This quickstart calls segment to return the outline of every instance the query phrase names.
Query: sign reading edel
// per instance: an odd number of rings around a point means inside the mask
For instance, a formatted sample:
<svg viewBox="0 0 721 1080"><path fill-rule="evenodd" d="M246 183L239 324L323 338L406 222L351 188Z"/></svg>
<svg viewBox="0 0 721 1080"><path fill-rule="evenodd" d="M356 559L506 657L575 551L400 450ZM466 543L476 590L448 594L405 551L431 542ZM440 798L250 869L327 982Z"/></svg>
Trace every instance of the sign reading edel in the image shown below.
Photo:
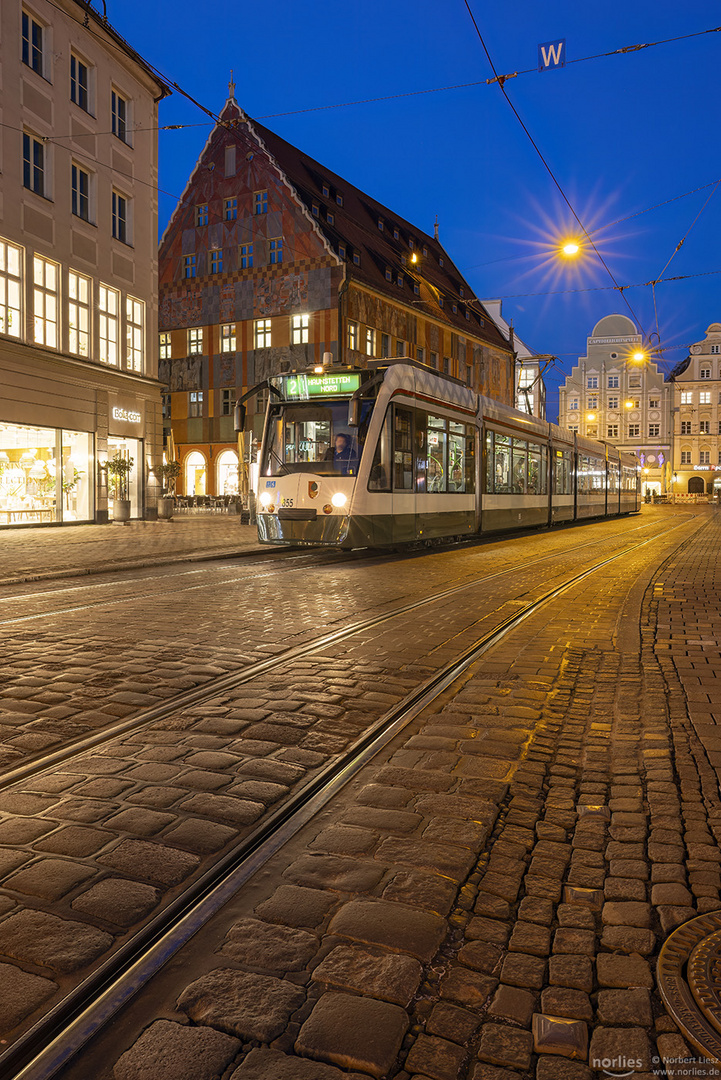
<svg viewBox="0 0 721 1080"><path fill-rule="evenodd" d="M538 70L541 71L551 68L563 67L566 63L566 39L557 39L557 40L538 45Z"/></svg>

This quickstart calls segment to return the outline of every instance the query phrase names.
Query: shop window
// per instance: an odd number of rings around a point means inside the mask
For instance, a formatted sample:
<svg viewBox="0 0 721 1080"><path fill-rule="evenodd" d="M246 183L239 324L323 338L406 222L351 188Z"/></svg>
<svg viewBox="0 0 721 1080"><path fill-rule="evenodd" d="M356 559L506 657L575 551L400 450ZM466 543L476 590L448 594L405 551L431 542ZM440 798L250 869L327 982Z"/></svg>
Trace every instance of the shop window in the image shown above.
<svg viewBox="0 0 721 1080"><path fill-rule="evenodd" d="M22 255L22 249L4 240L0 240L0 333L17 338L21 337L21 302L23 282L22 277L23 260Z"/></svg>
<svg viewBox="0 0 721 1080"><path fill-rule="evenodd" d="M216 494L227 496L237 495L239 491L238 474L238 456L234 451L224 450L218 456L216 465L217 477Z"/></svg>
<svg viewBox="0 0 721 1080"><path fill-rule="evenodd" d="M126 299L126 365L128 370L138 373L142 373L144 368L144 357L145 303L129 296Z"/></svg>
<svg viewBox="0 0 721 1080"><path fill-rule="evenodd" d="M221 353L230 353L236 351L236 328L234 323L221 325Z"/></svg>
<svg viewBox="0 0 721 1080"><path fill-rule="evenodd" d="M120 295L118 291L100 283L98 291L99 347L99 361L113 367L118 365L119 321Z"/></svg>
<svg viewBox="0 0 721 1080"><path fill-rule="evenodd" d="M207 470L205 457L198 451L193 451L187 455L184 465L185 481L185 494L191 496L206 495Z"/></svg>
<svg viewBox="0 0 721 1080"><path fill-rule="evenodd" d="M38 255L33 258L33 296L34 342L53 348L58 348L59 296L59 265Z"/></svg>
<svg viewBox="0 0 721 1080"><path fill-rule="evenodd" d="M68 348L71 353L85 358L89 358L90 328L91 278L70 269L68 275Z"/></svg>

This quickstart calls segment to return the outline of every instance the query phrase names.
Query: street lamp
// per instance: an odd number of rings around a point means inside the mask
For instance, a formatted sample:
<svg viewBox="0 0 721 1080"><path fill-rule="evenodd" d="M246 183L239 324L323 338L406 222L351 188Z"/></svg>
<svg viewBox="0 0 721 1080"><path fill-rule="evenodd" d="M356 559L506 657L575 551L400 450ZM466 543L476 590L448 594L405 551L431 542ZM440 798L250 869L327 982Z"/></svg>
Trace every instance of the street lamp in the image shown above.
<svg viewBox="0 0 721 1080"><path fill-rule="evenodd" d="M636 403L632 400L626 400L624 403L624 407L627 409L632 409Z"/></svg>
<svg viewBox="0 0 721 1080"><path fill-rule="evenodd" d="M569 239L562 244L560 250L563 255L568 258L574 258L581 252L581 245L574 239Z"/></svg>

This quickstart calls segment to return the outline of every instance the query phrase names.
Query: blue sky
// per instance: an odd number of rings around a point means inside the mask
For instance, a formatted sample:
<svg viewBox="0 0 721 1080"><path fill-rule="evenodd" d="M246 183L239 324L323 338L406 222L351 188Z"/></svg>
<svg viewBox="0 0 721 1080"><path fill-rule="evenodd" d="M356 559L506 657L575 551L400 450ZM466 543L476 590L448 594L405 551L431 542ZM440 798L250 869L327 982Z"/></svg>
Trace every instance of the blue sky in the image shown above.
<svg viewBox="0 0 721 1080"><path fill-rule="evenodd" d="M613 311L630 312L604 269L591 254L572 264L557 259L554 246L563 233L578 232L570 213L496 85L482 85L319 111L295 111L482 80L493 75L462 0L373 0L337 5L278 0L271 6L217 0L201 5L184 0L108 0L108 16L120 32L157 68L211 110L221 111L232 68L238 101L247 112L429 233L438 214L441 240L480 298L504 296L503 312L534 351L558 354L564 366L549 376L549 416L558 408L554 386L571 368L596 320ZM644 214L640 212L721 178L720 101L721 33L710 34L541 73L534 71L505 82L509 95L620 285L631 285L656 279L715 188L711 186ZM496 5L470 0L498 72L508 73L536 67L538 43L566 37L568 61L625 46L704 31L721 23L721 8L711 0L630 0L626 3L581 5L575 0L508 0ZM708 274L656 286L658 326L668 364L678 361L721 312L721 222L721 190L719 186L667 270L666 275ZM211 127L201 126L160 133L161 230L165 226ZM210 124L195 106L177 93L161 104L161 124ZM633 288L624 293L646 334L657 329L651 288Z"/></svg>

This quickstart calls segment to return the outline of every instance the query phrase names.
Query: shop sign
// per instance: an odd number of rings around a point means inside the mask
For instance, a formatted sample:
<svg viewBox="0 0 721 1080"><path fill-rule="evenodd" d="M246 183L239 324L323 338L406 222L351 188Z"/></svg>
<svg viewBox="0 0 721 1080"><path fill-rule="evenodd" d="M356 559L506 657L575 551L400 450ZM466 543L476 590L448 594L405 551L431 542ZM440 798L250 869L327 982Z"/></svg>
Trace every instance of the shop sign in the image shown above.
<svg viewBox="0 0 721 1080"><path fill-rule="evenodd" d="M111 434L138 437L143 437L144 411L144 402L133 396L109 394L109 430Z"/></svg>
<svg viewBox="0 0 721 1080"><path fill-rule="evenodd" d="M131 423L140 423L142 419L140 412L135 411L122 408L118 406L114 406L112 409L112 416L114 420L124 421Z"/></svg>

